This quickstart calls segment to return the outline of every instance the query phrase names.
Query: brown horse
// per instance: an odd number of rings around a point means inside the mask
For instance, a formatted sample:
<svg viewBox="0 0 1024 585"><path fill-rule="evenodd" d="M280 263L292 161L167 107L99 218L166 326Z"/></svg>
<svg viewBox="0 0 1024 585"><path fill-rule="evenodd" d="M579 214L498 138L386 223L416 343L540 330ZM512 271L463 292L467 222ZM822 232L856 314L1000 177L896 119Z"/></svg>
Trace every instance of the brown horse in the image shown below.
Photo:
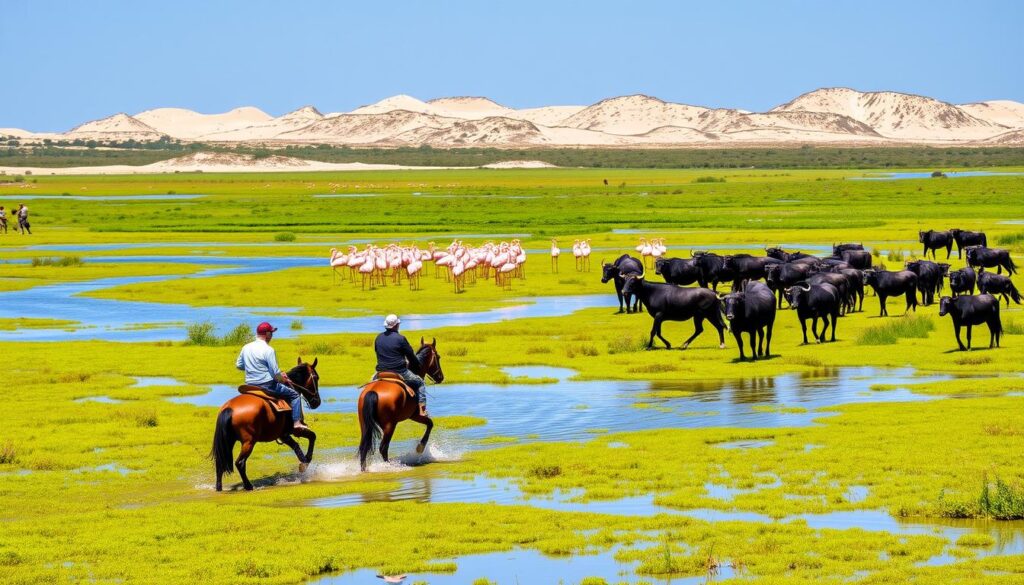
<svg viewBox="0 0 1024 585"><path fill-rule="evenodd" d="M357 409L361 433L359 452L361 470L366 471L366 461L378 441L380 453L384 461L388 461L388 448L398 422L409 419L427 426L425 432L416 449L418 453L422 453L427 442L433 426L433 421L428 417L420 415L418 401L413 397L409 397L405 390L397 384L385 381L375 381L364 386L359 397ZM427 345L421 337L421 346L417 353L420 368L411 370L420 377L429 377L436 383L442 383L444 378L440 362L440 357L436 349L436 339Z"/></svg>
<svg viewBox="0 0 1024 585"><path fill-rule="evenodd" d="M232 457L235 442L239 440L242 444L238 458L234 462L246 490L252 490L253 486L246 475L246 462L257 442L279 441L293 449L300 463L300 471L304 471L311 460L316 436L311 430L294 430L291 412L276 413L265 399L247 394L241 394L225 403L218 414L211 455L215 462L216 478L216 491L222 491L222 474L233 472ZM295 388L303 397L311 409L317 409L321 402L319 391L319 377L316 371L317 359L311 364L305 363L299 357L298 365L286 374ZM304 455L292 434L308 439L308 449Z"/></svg>

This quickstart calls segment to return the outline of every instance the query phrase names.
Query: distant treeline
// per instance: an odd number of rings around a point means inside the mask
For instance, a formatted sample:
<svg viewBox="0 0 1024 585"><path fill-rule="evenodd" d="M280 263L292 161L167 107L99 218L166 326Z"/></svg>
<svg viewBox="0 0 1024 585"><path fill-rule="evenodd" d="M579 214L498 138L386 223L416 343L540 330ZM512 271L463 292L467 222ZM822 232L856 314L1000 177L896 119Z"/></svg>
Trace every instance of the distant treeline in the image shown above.
<svg viewBox="0 0 1024 585"><path fill-rule="evenodd" d="M194 143L183 143L168 139L157 142L141 143L95 144L52 143L29 147L11 140L5 148L0 142L0 166L60 167L64 166L143 165L196 152L227 152L254 155L258 157L280 155L333 163L359 162L427 166L475 166L510 160L538 160L565 167L628 168L705 168L709 169L754 168L862 169L887 168L942 168L997 166L1024 166L1024 148L915 147L849 148L824 147L697 149L620 149L566 148L523 149L470 148L446 149L428 147L376 148L318 145L271 148Z"/></svg>

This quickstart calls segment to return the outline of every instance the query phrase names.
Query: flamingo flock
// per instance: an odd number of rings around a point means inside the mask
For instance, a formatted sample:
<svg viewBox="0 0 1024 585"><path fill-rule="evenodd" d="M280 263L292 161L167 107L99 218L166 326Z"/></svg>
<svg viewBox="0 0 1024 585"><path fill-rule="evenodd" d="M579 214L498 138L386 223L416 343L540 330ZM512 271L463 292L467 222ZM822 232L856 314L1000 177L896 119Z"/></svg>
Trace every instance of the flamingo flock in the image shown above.
<svg viewBox="0 0 1024 585"><path fill-rule="evenodd" d="M665 246L663 238L640 238L639 243L634 249L640 254L645 267L651 266L661 257L667 252L667 247Z"/></svg>
<svg viewBox="0 0 1024 585"><path fill-rule="evenodd" d="M389 280L396 285L402 284L403 274L411 290L419 290L421 274L425 263L433 262L435 278L443 278L452 284L454 292L459 293L465 290L466 284L473 285L480 279L487 280L493 278L497 286L510 291L513 279L525 279L525 264L528 256L518 239L509 242L489 242L477 247L455 240L445 248L439 248L431 241L425 250L414 244L404 246L394 243L383 246L368 244L363 250L350 245L345 252L331 247L329 263L334 273L336 282L343 282L347 276L349 282L355 282L357 273L363 289L387 285Z"/></svg>

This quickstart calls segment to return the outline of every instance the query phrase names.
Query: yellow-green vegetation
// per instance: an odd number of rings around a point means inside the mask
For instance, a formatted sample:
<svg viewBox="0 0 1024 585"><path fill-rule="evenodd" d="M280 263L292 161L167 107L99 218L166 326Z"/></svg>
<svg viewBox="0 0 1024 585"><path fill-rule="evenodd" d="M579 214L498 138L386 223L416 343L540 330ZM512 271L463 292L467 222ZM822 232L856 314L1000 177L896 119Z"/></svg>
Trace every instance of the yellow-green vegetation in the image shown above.
<svg viewBox="0 0 1024 585"><path fill-rule="evenodd" d="M722 350L711 327L687 350L645 351L650 316L615 314L612 286L599 284L599 262L632 250L638 236L665 236L675 256L713 244L720 253L788 242L804 247L848 240L888 251L913 250L918 227L980 229L1020 257L1020 228L997 222L1019 217L1024 176L898 181L851 181L863 171L556 169L552 170L93 177L38 177L38 181L0 185L0 192L79 195L197 193L201 199L134 202L36 200L32 244L135 244L135 249L38 252L18 238L2 238L0 273L0 292L117 276L192 275L203 268L193 264L101 262L107 255L323 256L324 267L127 284L88 293L95 296L210 306L297 307L308 316L465 312L500 307L518 298L602 293L610 305L570 315L409 332L410 339L437 337L447 381L558 385L553 378L512 378L502 366L542 365L572 368L575 380L649 381L622 407L645 406L622 416L666 415L673 399L714 396L727 386L771 394L769 378L785 374L816 383L849 366L914 368L928 379L898 385L922 400L888 403L897 387L879 379L861 403L817 410L767 400L751 409L765 417L815 419L810 426L770 428L691 428L612 433L596 428L581 442L542 442L535 436L490 435L474 442L462 459L365 475L355 473L355 398L372 365L372 334L281 335L273 341L283 365L318 356L322 384L352 387L348 413L307 412L307 420L319 435L315 463L342 472L297 474L294 456L286 447L261 443L248 466L257 491L214 493L209 450L216 409L167 400L206 392L209 385L239 383L233 360L249 329L221 335L199 322L184 342L0 342L0 354L17 391L16 401L1 412L0 487L0 582L298 583L340 571L371 567L386 574L454 571L460 556L522 548L557 556L608 553L633 566L643 579L708 575L716 567L735 566L737 578L769 583L1020 582L1024 555L981 556L996 547L981 527L951 543L942 535L813 528L796 514L879 509L923 524L943 517L997 520L1024 517L1024 396L1024 319L1017 305L1003 311L1005 333L1000 350L956 351L950 322L931 305L908 317L878 318L877 298L868 296L863 311L840 319L837 343L802 345L794 312L779 311L770 359L741 363L730 334ZM458 295L426 266L421 291L391 285L366 292L326 266L327 250L351 240L479 242L517 237L533 252L511 292L482 281ZM321 497L398 490L408 478L470 478L482 475L515 484L528 496L570 495L581 511L553 511L527 505L382 501L326 509L304 505ZM594 271L578 274L568 253L554 275L545 251L554 236L566 251L575 237L592 239ZM650 496L659 514L632 516L587 513L586 503ZM696 508L761 514L781 521L702 521L677 513ZM487 424L477 417L438 418L434 438ZM89 326L61 320L2 318L2 328ZM172 376L184 385L138 387L133 376ZM663 333L678 347L693 325L668 322ZM632 575L595 575L585 583L636 581ZM421 426L402 423L396 440L420 437ZM461 396L432 387L432 400L458 404ZM380 193L374 197L319 199L323 193ZM922 564L943 553L961 560L943 567ZM731 491L731 499L710 496L709 483ZM698 409L678 414L682 422L710 414ZM875 257L893 267L903 261L894 253ZM290 334L312 328L303 316Z"/></svg>

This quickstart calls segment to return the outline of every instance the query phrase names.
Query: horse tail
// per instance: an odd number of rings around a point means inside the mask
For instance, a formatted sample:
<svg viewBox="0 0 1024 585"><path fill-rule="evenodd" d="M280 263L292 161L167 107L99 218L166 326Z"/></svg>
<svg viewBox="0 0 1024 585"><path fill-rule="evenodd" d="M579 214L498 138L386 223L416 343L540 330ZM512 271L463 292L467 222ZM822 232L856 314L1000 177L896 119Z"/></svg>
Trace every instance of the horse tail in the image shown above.
<svg viewBox="0 0 1024 585"><path fill-rule="evenodd" d="M378 405L378 392L371 390L363 396L363 405L359 415L362 428L362 434L359 446L359 455L361 468L365 470L366 464L366 460L370 453L375 450L377 444L381 437L382 433L376 418L376 413Z"/></svg>
<svg viewBox="0 0 1024 585"><path fill-rule="evenodd" d="M232 473L234 469L232 455L234 444L237 439L234 432L232 421L233 412L231 408L225 408L218 414L210 457L215 460L215 467L218 477L223 473Z"/></svg>

